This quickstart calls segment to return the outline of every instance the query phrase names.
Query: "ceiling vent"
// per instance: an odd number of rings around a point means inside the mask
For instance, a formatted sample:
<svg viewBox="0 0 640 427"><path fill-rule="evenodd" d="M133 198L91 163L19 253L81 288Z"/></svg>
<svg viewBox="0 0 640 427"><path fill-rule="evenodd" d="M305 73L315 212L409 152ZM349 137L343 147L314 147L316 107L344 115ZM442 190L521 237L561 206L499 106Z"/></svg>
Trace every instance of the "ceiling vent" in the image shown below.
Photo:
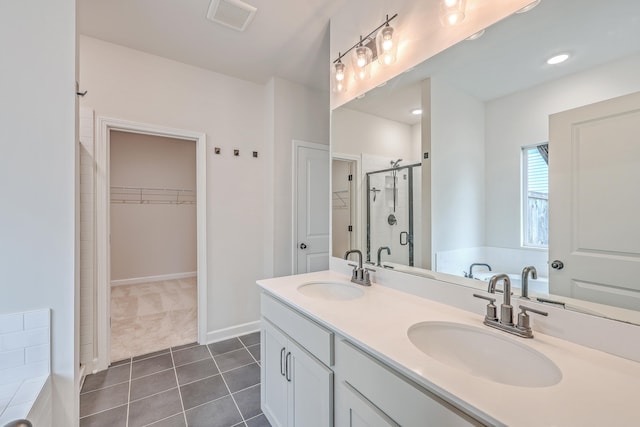
<svg viewBox="0 0 640 427"><path fill-rule="evenodd" d="M244 31L254 18L257 8L250 5L239 0L212 0L207 13L207 18L212 21L221 24L239 31Z"/></svg>

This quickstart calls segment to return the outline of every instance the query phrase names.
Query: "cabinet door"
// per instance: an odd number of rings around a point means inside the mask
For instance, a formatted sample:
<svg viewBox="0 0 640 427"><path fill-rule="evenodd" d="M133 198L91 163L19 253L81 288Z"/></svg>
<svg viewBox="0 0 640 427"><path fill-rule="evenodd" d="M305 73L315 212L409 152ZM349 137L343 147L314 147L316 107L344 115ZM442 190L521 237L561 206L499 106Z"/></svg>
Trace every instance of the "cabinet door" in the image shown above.
<svg viewBox="0 0 640 427"><path fill-rule="evenodd" d="M288 364L290 371L288 375L289 381L289 426L320 427L333 427L333 372L307 352L293 342L289 340L288 354L290 354Z"/></svg>
<svg viewBox="0 0 640 427"><path fill-rule="evenodd" d="M261 377L261 391L262 409L265 415L271 423L273 427L287 427L287 403L288 383L285 374L285 358L287 351L287 337L283 334L267 321L263 319L261 330L262 337L261 356L262 360Z"/></svg>
<svg viewBox="0 0 640 427"><path fill-rule="evenodd" d="M336 415L336 424L340 427L398 427L400 426L362 395L349 384L344 382L340 385L341 389L341 400L337 410L341 413Z"/></svg>

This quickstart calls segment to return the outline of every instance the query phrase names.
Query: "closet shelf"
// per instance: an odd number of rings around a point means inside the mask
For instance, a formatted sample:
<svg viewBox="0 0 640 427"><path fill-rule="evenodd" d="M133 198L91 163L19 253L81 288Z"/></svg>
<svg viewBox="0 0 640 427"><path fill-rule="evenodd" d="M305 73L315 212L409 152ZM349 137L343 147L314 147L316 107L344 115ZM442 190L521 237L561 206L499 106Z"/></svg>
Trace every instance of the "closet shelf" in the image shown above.
<svg viewBox="0 0 640 427"><path fill-rule="evenodd" d="M122 204L196 204L196 194L194 190L166 188L134 187L129 187L111 186L110 190L111 198L111 203Z"/></svg>
<svg viewBox="0 0 640 427"><path fill-rule="evenodd" d="M340 191L333 191L332 204L333 209L347 209L349 206L349 190L344 190Z"/></svg>

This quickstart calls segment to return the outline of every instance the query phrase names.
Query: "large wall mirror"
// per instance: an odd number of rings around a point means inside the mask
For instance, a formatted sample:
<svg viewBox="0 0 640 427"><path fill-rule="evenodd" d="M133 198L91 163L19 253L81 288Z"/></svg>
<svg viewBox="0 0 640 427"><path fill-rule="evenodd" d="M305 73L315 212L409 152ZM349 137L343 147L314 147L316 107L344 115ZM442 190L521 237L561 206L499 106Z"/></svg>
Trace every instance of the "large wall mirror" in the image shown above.
<svg viewBox="0 0 640 427"><path fill-rule="evenodd" d="M510 16L471 39L462 42L332 112L332 256L342 258L347 249L361 249L367 262L403 272L433 277L459 285L482 288L494 273L509 273L516 293L522 292L522 269L534 266L537 278L529 277L529 298L579 311L640 324L640 189L640 3L636 0L544 0L532 10ZM569 56L562 62L551 64L546 61L563 53Z"/></svg>

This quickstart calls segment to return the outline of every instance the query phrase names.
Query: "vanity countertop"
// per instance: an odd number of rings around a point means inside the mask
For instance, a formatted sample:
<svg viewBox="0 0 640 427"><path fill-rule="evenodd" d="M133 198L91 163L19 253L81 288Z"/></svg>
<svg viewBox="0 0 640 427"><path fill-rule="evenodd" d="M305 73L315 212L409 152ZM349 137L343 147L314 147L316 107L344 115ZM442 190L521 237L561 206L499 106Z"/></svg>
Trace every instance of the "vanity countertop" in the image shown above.
<svg viewBox="0 0 640 427"><path fill-rule="evenodd" d="M640 364L537 332L533 339L523 339L482 325L483 315L469 312L383 286L361 287L350 283L348 277L333 270L262 280L257 283L262 289L348 339L431 391L468 413L488 424L515 426L631 426L640 424L640 408L637 402L637 390L640 383ZM530 388L502 384L469 374L443 364L421 352L408 338L407 331L412 325L426 321L445 321L475 326L509 338L538 351L553 361L562 372L562 379L555 386ZM313 281L343 282L363 290L365 294L357 299L330 301L306 296L296 290L300 284Z"/></svg>

